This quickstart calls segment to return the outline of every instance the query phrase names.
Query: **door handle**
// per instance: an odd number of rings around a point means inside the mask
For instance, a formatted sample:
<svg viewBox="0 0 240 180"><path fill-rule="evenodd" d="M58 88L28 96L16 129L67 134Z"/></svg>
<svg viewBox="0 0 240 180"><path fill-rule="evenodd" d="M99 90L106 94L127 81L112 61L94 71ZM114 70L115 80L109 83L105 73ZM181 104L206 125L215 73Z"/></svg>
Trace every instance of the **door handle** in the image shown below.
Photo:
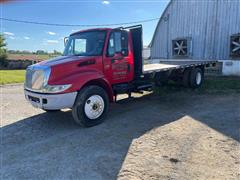
<svg viewBox="0 0 240 180"><path fill-rule="evenodd" d="M129 63L128 62L127 69L129 73L131 69L131 67Z"/></svg>
<svg viewBox="0 0 240 180"><path fill-rule="evenodd" d="M117 60L121 60L125 58L123 57L115 57L117 58L112 58L111 61L113 63Z"/></svg>

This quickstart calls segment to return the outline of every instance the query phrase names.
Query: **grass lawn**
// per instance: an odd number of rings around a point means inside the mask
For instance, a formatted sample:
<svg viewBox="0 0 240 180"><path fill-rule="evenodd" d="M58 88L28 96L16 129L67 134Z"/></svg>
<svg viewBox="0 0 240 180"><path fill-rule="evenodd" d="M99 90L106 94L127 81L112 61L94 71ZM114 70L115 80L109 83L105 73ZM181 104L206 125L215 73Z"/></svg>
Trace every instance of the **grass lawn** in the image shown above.
<svg viewBox="0 0 240 180"><path fill-rule="evenodd" d="M23 83L25 79L25 70L0 70L0 84L2 85L6 84L19 83Z"/></svg>
<svg viewBox="0 0 240 180"><path fill-rule="evenodd" d="M155 90L158 94L163 95L171 93L179 93L179 96L181 93L185 93L192 94L190 93L205 94L214 94L233 93L240 93L240 77L214 76L208 76L210 77L205 77L205 79L202 86L200 88L196 89L187 88L172 82L169 82L167 86L157 87Z"/></svg>

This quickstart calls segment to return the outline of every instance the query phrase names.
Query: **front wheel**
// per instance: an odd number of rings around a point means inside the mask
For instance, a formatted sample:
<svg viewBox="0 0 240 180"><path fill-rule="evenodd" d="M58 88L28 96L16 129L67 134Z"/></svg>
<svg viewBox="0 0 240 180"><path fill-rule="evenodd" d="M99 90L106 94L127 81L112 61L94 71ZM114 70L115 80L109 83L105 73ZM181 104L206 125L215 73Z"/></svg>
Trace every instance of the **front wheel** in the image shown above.
<svg viewBox="0 0 240 180"><path fill-rule="evenodd" d="M77 97L74 105L72 109L72 113L74 121L78 124L85 127L89 127L94 126L103 122L108 110L109 104L109 99L107 94L104 89L98 86L91 85L93 86L88 86L82 89L79 93Z"/></svg>

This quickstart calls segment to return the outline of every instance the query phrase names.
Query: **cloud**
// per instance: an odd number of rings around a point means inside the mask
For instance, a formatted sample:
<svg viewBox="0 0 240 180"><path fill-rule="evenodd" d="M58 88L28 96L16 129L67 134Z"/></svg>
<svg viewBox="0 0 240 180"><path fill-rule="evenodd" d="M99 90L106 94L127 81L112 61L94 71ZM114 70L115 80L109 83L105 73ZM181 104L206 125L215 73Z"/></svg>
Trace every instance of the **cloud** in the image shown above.
<svg viewBox="0 0 240 180"><path fill-rule="evenodd" d="M29 40L31 38L26 36L24 38L25 40Z"/></svg>
<svg viewBox="0 0 240 180"><path fill-rule="evenodd" d="M56 35L56 33L54 32L48 31L47 34L52 35Z"/></svg>
<svg viewBox="0 0 240 180"><path fill-rule="evenodd" d="M56 44L60 42L57 40L47 40L47 43L50 44Z"/></svg>
<svg viewBox="0 0 240 180"><path fill-rule="evenodd" d="M108 5L110 4L110 1L108 1L105 0L101 2L103 3L101 4Z"/></svg>
<svg viewBox="0 0 240 180"><path fill-rule="evenodd" d="M13 40L16 38L12 36L8 37Z"/></svg>
<svg viewBox="0 0 240 180"><path fill-rule="evenodd" d="M3 32L4 35L13 36L14 36L14 33L10 32Z"/></svg>

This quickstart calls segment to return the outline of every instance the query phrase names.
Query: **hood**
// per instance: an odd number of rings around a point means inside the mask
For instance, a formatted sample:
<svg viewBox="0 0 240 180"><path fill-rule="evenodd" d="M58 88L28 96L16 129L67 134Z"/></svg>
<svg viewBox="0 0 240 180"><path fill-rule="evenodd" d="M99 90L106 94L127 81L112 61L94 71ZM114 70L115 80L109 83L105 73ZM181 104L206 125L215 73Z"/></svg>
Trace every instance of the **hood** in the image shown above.
<svg viewBox="0 0 240 180"><path fill-rule="evenodd" d="M60 56L55 58L54 58L38 63L39 65L48 66L52 66L65 63L79 60L87 58L84 56L79 57L81 56Z"/></svg>

